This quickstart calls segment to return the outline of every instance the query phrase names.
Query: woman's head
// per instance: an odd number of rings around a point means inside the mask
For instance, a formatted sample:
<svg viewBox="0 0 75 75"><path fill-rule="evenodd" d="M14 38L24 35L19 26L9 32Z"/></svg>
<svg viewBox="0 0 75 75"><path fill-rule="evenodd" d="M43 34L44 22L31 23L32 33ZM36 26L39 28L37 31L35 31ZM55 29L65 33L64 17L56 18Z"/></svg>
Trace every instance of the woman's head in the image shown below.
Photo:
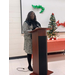
<svg viewBox="0 0 75 75"><path fill-rule="evenodd" d="M27 16L26 21L35 20L36 22L36 16L34 12L32 11L30 11Z"/></svg>

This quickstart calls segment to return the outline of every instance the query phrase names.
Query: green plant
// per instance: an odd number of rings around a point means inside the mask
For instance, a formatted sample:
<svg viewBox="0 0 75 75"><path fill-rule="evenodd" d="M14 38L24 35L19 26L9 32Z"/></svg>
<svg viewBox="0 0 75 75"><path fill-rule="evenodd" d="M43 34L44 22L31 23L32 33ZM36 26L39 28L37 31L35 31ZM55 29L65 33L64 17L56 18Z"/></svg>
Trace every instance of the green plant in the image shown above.
<svg viewBox="0 0 75 75"><path fill-rule="evenodd" d="M48 28L52 28L48 31L50 32L47 32L47 33L50 39L52 36L52 39L54 35L56 37L55 31L57 28L56 20L54 14L55 13L52 13L50 19L50 21L48 25Z"/></svg>

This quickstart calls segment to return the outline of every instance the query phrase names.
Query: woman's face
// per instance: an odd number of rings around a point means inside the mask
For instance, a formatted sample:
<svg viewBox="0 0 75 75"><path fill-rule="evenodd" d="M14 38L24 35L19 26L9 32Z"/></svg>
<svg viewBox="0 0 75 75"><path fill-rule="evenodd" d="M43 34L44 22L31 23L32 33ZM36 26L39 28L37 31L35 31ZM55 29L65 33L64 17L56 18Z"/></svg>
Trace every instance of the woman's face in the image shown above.
<svg viewBox="0 0 75 75"><path fill-rule="evenodd" d="M30 14L31 19L34 19L34 13L32 11L31 16Z"/></svg>

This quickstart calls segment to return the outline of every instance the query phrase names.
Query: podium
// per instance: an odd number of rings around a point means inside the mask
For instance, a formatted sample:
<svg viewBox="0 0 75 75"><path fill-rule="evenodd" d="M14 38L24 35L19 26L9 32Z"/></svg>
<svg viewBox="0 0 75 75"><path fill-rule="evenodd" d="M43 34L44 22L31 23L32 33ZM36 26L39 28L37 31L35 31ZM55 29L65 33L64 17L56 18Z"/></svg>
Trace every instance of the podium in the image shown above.
<svg viewBox="0 0 75 75"><path fill-rule="evenodd" d="M33 73L29 74L32 75L49 75L53 73L53 72L48 70L47 61L47 34L46 30L49 30L51 28L40 28L36 29L28 32L31 33L32 33L32 45L33 59Z"/></svg>

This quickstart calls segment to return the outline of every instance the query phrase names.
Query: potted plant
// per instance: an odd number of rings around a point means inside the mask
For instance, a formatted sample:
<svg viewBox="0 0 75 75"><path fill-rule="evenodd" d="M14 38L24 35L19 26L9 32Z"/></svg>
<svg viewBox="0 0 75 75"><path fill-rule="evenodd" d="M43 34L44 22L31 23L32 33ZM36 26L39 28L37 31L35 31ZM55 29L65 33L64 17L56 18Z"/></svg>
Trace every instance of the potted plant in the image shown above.
<svg viewBox="0 0 75 75"><path fill-rule="evenodd" d="M56 40L56 35L55 31L57 28L56 20L54 14L55 13L52 13L50 19L50 21L48 25L48 28L52 28L51 29L47 31L47 35L48 35L51 41L53 39Z"/></svg>

